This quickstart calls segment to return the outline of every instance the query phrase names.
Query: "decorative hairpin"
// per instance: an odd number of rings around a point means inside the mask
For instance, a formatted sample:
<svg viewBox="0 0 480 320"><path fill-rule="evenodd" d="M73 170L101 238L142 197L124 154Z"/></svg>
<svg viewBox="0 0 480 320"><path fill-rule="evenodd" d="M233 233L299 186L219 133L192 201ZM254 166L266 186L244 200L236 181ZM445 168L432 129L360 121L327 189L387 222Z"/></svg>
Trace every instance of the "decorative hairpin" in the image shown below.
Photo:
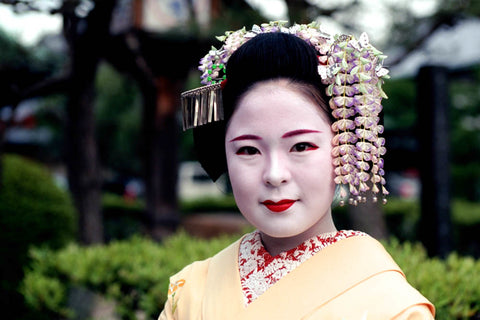
<svg viewBox="0 0 480 320"><path fill-rule="evenodd" d="M336 120L332 125L332 129L336 134L332 142L334 146L332 151L336 177L335 182L340 188L340 206L347 202L354 205L366 201L365 192L370 190L375 194L372 201L378 201L377 194L388 195L385 184L382 156L386 153L385 139L378 136L383 132L383 126L379 124L379 114L382 110L381 99L387 97L382 89L383 79L388 78L388 70L383 67L384 55L369 43L368 37L365 32L357 39L351 35L337 35L333 37L323 32L318 23L298 24L286 28L286 21L274 21L269 23L254 26L248 31L244 28L233 32L229 31L217 38L224 43L220 49L213 47L200 61L201 83L206 86L182 93L183 121L184 129L192 128L211 122L223 120L223 108L221 98L221 84L225 79L225 72L228 60L233 53L243 44L261 33L283 32L297 36L313 46L317 52L319 61L318 72L323 82L327 87L327 95L330 96L329 105Z"/></svg>
<svg viewBox="0 0 480 320"><path fill-rule="evenodd" d="M223 110L221 88L221 83L213 84L187 91L181 94L182 109L183 115L183 129L185 130L209 123L219 121L224 119L223 114Z"/></svg>

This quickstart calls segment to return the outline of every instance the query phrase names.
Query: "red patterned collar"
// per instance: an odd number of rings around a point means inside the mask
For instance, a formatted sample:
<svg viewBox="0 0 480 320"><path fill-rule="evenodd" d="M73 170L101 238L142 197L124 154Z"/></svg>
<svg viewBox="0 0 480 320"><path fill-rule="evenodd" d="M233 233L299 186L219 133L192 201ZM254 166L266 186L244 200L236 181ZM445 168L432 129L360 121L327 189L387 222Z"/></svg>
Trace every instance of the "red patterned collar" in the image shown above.
<svg viewBox="0 0 480 320"><path fill-rule="evenodd" d="M322 249L340 240L354 236L365 236L366 234L360 231L344 230L336 232L318 235L307 240L296 247L272 257L262 244L260 233L256 231L246 235L241 241L239 253L239 269L242 287L246 306L256 299L275 283L299 265L307 260Z"/></svg>

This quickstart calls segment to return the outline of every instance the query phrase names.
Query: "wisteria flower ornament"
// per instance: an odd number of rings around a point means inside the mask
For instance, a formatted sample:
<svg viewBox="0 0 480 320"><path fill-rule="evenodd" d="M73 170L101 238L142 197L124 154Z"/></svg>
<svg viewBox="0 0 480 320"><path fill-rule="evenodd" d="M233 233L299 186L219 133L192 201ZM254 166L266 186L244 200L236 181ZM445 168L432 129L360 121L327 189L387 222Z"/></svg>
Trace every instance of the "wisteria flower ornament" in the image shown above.
<svg viewBox="0 0 480 320"><path fill-rule="evenodd" d="M383 81L388 78L388 70L382 66L386 56L371 44L366 33L362 33L358 39L351 35L338 35L332 36L322 31L318 23L296 24L287 28L287 21L275 21L253 26L251 30L242 29L228 32L216 38L224 43L220 49L213 48L200 60L201 82L206 86L182 93L182 101L184 116L184 128L194 127L223 119L221 95L222 82L226 80L225 72L229 58L240 46L259 34L277 32L288 33L299 37L315 48L318 58L318 72L322 81L326 88L332 115L337 120L331 125L335 135L332 141L333 146L332 155L335 168L335 183L339 186L340 206L348 202L355 205L366 201L366 195L369 190L375 195L371 199L376 202L380 194L385 204L388 193L386 187L383 156L386 151L384 138L380 137L384 129L380 122L379 114L382 110L381 100L387 97L382 89Z"/></svg>
<svg viewBox="0 0 480 320"><path fill-rule="evenodd" d="M385 196L388 192L385 187L386 182L384 177L383 162L382 157L386 151L384 138L378 137L383 131L383 126L379 124L379 115L382 110L381 100L387 97L382 89L383 79L388 77L388 71L383 66L383 62L386 57L369 43L368 37L364 32L358 40L353 36L340 35L336 36L328 54L327 64L319 67L327 71L322 71L327 77L322 76L322 80L327 86L327 93L331 98L329 102L333 115L337 121L332 124L332 130L337 134L333 139L333 153L336 177L335 181L340 187L341 205L350 193L353 197L349 201L353 204L366 201L364 194L370 190L376 195L380 193ZM377 202L377 195L372 200Z"/></svg>

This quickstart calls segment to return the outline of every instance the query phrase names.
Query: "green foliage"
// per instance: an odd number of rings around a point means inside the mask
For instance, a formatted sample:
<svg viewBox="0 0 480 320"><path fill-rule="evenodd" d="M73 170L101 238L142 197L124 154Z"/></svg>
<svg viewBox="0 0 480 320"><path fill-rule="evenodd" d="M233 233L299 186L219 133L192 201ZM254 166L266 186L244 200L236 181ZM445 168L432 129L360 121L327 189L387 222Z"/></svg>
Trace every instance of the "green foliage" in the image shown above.
<svg viewBox="0 0 480 320"><path fill-rule="evenodd" d="M396 240L391 240L386 245L387 249L405 273L409 282L434 304L437 310L436 320L459 319L472 319L480 314L480 260L475 260L470 257L462 257L455 253L451 254L445 261L435 258L428 258L425 249L419 244L404 243L402 244Z"/></svg>
<svg viewBox="0 0 480 320"><path fill-rule="evenodd" d="M115 239L124 239L141 232L141 218L146 207L142 201L128 202L122 197L114 194L106 194L103 198L103 209L105 233L108 241ZM451 205L455 249L460 253L478 256L480 252L477 236L480 232L480 204L460 199L454 199ZM418 226L420 218L420 203L416 201L390 197L387 205L382 207L387 228L390 235L402 241L418 242ZM183 215L188 215L200 212L206 212L214 214L218 212L239 212L232 195L226 195L222 197L202 198L190 200L181 200L180 205L180 210ZM336 227L342 229L349 229L353 228L349 219L346 206L344 207L335 207L332 211Z"/></svg>
<svg viewBox="0 0 480 320"><path fill-rule="evenodd" d="M5 66L12 69L27 69L34 72L47 74L58 73L65 62L65 58L63 55L52 52L50 49L40 44L35 46L34 48L23 45L16 39L15 35L10 34L0 27L0 49L0 67Z"/></svg>
<svg viewBox="0 0 480 320"><path fill-rule="evenodd" d="M0 29L0 48L3 48L0 51L0 65L8 65L15 68L26 67L29 63L30 55L25 47L18 43L14 37L6 33L4 30Z"/></svg>
<svg viewBox="0 0 480 320"><path fill-rule="evenodd" d="M141 233L142 224L141 220L144 214L145 208L145 204L142 200L128 201L121 196L111 193L105 193L102 198L102 209L104 220L104 229L106 240L110 241L114 239L125 239L135 234ZM180 203L180 210L183 215L187 215L202 212L214 213L221 212L236 212L240 214L234 200L233 195L226 195L222 197L208 197L189 200L182 200Z"/></svg>
<svg viewBox="0 0 480 320"><path fill-rule="evenodd" d="M200 212L239 212L235 202L233 195L226 195L222 197L208 197L190 200L183 200L180 205L181 210L183 213Z"/></svg>
<svg viewBox="0 0 480 320"><path fill-rule="evenodd" d="M458 78L451 82L450 89L452 109L451 110L451 147L452 159L453 189L456 195L472 201L480 200L480 163L475 160L480 158L480 93L478 89L480 82L480 65L469 70L466 77Z"/></svg>
<svg viewBox="0 0 480 320"><path fill-rule="evenodd" d="M480 232L480 204L459 199L454 199L451 204L451 219L454 235L455 249L463 254L473 254L478 256L480 253L480 248L478 242L478 235ZM418 241L418 225L420 217L420 203L417 201L406 200L391 198L386 206L384 206L385 218L387 228L391 235L403 241Z"/></svg>
<svg viewBox="0 0 480 320"><path fill-rule="evenodd" d="M22 291L30 306L40 312L55 313L62 316L72 315L72 311L66 309L67 293L69 288L73 286L83 286L100 293L117 302L117 313L124 319L135 319L135 310L139 309L144 311L148 318L155 319L161 310L166 299L166 288L168 287L169 277L180 270L186 265L196 260L201 260L213 255L235 240L235 237L223 237L210 240L195 239L181 232L167 240L162 246L157 244L152 241L138 237L134 237L127 241L115 241L106 246L82 247L73 244L57 252L44 249L38 249L32 250L31 255L34 262L23 282ZM45 284L49 290L41 290L40 284Z"/></svg>
<svg viewBox="0 0 480 320"><path fill-rule="evenodd" d="M113 193L104 193L102 197L102 207L112 211L129 211L138 212L144 210L145 206L142 200L138 200L126 201L123 197Z"/></svg>
<svg viewBox="0 0 480 320"><path fill-rule="evenodd" d="M458 200L453 202L453 219L456 224L465 225L476 225L480 224L480 203L469 202L464 200Z"/></svg>
<svg viewBox="0 0 480 320"><path fill-rule="evenodd" d="M420 216L420 207L419 203L415 201L398 199L393 198L388 200L388 204L384 206L385 219L389 233L401 240L416 241L418 240L417 227Z"/></svg>
<svg viewBox="0 0 480 320"><path fill-rule="evenodd" d="M120 74L108 65L102 64L99 69L96 81L97 96L96 105L96 115L97 137L100 152L99 154L103 165L114 170L128 174L137 176L141 174L141 160L140 156L141 138L141 97L137 87L132 80Z"/></svg>
<svg viewBox="0 0 480 320"><path fill-rule="evenodd" d="M479 124L480 103L480 93L478 89L480 82L480 66L476 66L463 71L460 75L453 74L449 79L449 90L451 107L449 116L451 131L450 147L451 153L451 169L453 186L452 191L455 197L477 202L480 197L480 163L475 160L480 158L480 128ZM387 80L383 89L389 94L389 99L383 101L385 113L385 127L389 130L404 130L413 132L417 123L416 100L416 85L414 79Z"/></svg>
<svg viewBox="0 0 480 320"><path fill-rule="evenodd" d="M82 247L73 244L59 251L36 249L31 252L33 264L27 273L22 286L22 291L30 306L42 313L65 317L72 316L72 310L68 310L66 303L69 289L76 286L83 286L117 302L117 312L124 319L134 319L136 310L143 310L149 319L156 319L165 301L169 277L191 262L209 257L236 240L238 236L226 236L208 240L193 238L182 231L160 245L146 239L135 237L129 240L113 242L106 246ZM384 243L387 249L404 271L411 284L436 305L437 311L437 319L469 319L480 311L480 261L454 254L450 255L446 261L428 258L425 251L419 244L401 243L395 239Z"/></svg>
<svg viewBox="0 0 480 320"><path fill-rule="evenodd" d="M383 89L388 95L388 99L382 101L384 108L385 115L384 116L384 125L388 130L405 129L413 128L415 126L416 118L415 96L416 94L415 82L410 79L401 79L397 80L390 80L385 82Z"/></svg>
<svg viewBox="0 0 480 320"><path fill-rule="evenodd" d="M145 208L145 204L141 201L137 200L127 201L121 196L111 193L107 193L102 196L102 205L103 221L105 238L108 242L114 239L125 239L135 234L141 233L141 219L144 214Z"/></svg>
<svg viewBox="0 0 480 320"><path fill-rule="evenodd" d="M73 206L67 192L60 189L56 186L52 177L45 168L33 162L18 156L8 154L3 156L3 174L2 187L0 191L0 222L2 250L10 252L26 253L26 249L32 244L39 245L46 245L53 248L59 248L74 239L76 222Z"/></svg>
<svg viewBox="0 0 480 320"><path fill-rule="evenodd" d="M43 246L53 248L59 248L75 238L76 219L73 206L67 193L56 186L52 177L46 169L35 163L20 157L8 154L3 156L3 170L2 183L0 191L0 240L1 244L0 251L1 298L2 302L10 300L16 293L17 286L23 275L22 267L28 264L28 249L32 246Z"/></svg>
<svg viewBox="0 0 480 320"><path fill-rule="evenodd" d="M473 16L480 17L480 2L476 1L467 1L445 0L440 0L437 5L439 9L438 15L448 15L455 14L459 16Z"/></svg>

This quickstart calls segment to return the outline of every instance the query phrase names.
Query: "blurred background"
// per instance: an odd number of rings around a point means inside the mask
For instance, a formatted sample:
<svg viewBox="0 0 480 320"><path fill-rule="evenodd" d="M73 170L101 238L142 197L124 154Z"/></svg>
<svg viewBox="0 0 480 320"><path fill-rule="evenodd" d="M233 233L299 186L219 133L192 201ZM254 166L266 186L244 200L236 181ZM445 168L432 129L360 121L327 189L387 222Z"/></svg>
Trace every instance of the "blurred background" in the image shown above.
<svg viewBox="0 0 480 320"><path fill-rule="evenodd" d="M249 227L238 211L225 179L213 185L196 161L190 132L181 132L180 92L199 86L198 60L213 46L221 46L215 35L272 20L306 23L316 20L327 33L369 34L370 42L390 57L385 61L392 77L383 86L390 99L384 100L384 123L388 151L386 155L387 187L391 193L386 204L336 208L334 214L338 227L363 230L380 239L395 239L401 243L420 243L425 261L450 260L453 254L469 258L449 267L479 274L480 234L480 39L480 1L470 0L101 0L0 0L0 234L1 305L6 314L15 319L62 318L102 318L78 306L95 306L99 297L90 298L93 291L116 301L115 314L121 318L154 318L162 309L165 280L188 261L223 247L212 239L226 234L235 236ZM171 255L165 268L150 266L146 274L160 274L160 279L139 279L139 264L132 266L132 277L106 280L109 274L125 274L127 257L144 250L150 245L164 249L173 235L175 250L182 251L194 241L202 244L183 258ZM442 300L442 306L451 311L445 319L479 319L480 282L477 278L461 295L474 302ZM100 247L117 253L98 252L98 258L107 256L108 274L85 267L80 275L71 273L85 263L88 249ZM79 255L78 260L63 257L73 250ZM128 241L124 252L114 246L121 241ZM124 258L113 272L116 257ZM91 268L102 263L92 258ZM71 287L82 288L72 293ZM444 283L445 291L452 283Z"/></svg>

